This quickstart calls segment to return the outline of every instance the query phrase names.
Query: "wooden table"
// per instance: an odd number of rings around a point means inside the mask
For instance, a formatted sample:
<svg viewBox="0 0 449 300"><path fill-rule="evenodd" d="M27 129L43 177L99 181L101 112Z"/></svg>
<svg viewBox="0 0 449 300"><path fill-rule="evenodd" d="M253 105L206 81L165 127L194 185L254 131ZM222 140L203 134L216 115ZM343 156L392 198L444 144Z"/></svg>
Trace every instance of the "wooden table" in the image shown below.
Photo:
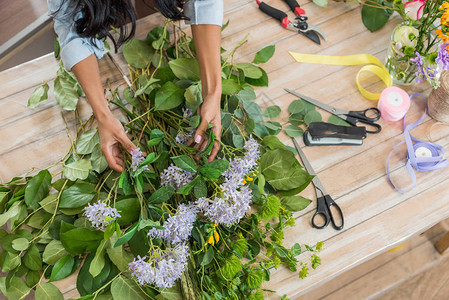
<svg viewBox="0 0 449 300"><path fill-rule="evenodd" d="M447 169L417 174L417 186L408 194L400 194L391 186L386 176L385 166L388 154L397 143L403 140L401 123L381 121L382 133L368 136L361 147L305 147L304 150L327 190L340 205L345 215L345 229L337 232L331 227L321 230L312 229L310 219L315 210L315 203L296 215L296 226L286 231L285 245L290 246L297 242L304 244L314 244L319 241L325 241L325 246L321 253L322 265L305 279L299 279L297 273L293 273L284 268L272 272L272 280L264 286L295 299L338 275L402 242L406 239L423 231L449 216L447 205L449 201L449 173ZM331 2L327 10L310 3L301 3L312 23L319 26L330 38L320 46L291 31L283 30L277 22L259 11L254 0L225 0L225 21L230 19L230 25L223 33L223 48L230 49L236 45L249 33L248 41L237 51L236 60L243 62L251 61L258 50L267 45L276 44L275 56L263 66L268 73L270 81L269 87L256 89L259 103L264 107L275 103L283 109L278 121L287 119L287 106L295 98L282 89L287 87L343 109L362 109L375 104L361 96L356 87L355 75L360 67L348 67L301 64L293 62L287 51L333 55L343 55L363 53L372 54L383 60L391 31L400 20L394 18L381 30L374 33L367 32L361 21L360 9L357 5ZM54 99L35 109L26 109L26 102L32 91L44 80L48 81L54 78L57 66L51 54L0 73L0 163L0 181L4 182L27 171L32 167L43 168L54 163L65 154L69 144L60 110ZM405 147L393 153L391 164L392 176L399 185L405 187L410 183L404 165ZM139 21L137 37L142 39L150 29L164 21L158 13ZM114 85L123 84L118 73L110 61L103 59L100 64L103 80L109 77ZM433 126L431 133L434 140L445 147L449 145L449 126ZM426 116L423 123L412 132L414 136L425 139L435 121ZM408 120L417 120L423 111L423 101L412 102ZM364 83L372 89L380 91L383 87L378 80L368 77ZM86 119L92 112L85 100L81 100L79 106L82 117ZM419 91L428 94L430 90L426 83L406 88L410 93ZM74 127L73 113L63 112L65 117L72 132ZM288 12L288 6L281 1L266 1ZM311 186L301 194L315 200L314 191ZM63 292L74 288L73 282L66 282ZM120 55L116 55L125 70L126 65ZM293 145L288 137L282 136L283 142ZM328 118L328 113L322 112L324 121Z"/></svg>

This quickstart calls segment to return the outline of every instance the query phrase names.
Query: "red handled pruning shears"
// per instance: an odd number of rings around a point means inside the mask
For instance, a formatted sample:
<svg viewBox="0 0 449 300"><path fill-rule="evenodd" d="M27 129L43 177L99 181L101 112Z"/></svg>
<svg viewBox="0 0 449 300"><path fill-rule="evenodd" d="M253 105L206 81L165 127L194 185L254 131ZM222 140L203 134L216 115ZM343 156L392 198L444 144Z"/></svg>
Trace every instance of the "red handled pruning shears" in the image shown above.
<svg viewBox="0 0 449 300"><path fill-rule="evenodd" d="M305 12L299 5L296 0L285 0L295 14L296 15L295 22L289 21L287 14L282 11L272 7L265 3L259 0L255 0L259 6L259 9L268 15L280 21L283 27L297 32L302 34L316 43L320 45L320 39L318 33L327 42L327 38L325 35L317 26L311 25L307 23L308 18L305 16Z"/></svg>

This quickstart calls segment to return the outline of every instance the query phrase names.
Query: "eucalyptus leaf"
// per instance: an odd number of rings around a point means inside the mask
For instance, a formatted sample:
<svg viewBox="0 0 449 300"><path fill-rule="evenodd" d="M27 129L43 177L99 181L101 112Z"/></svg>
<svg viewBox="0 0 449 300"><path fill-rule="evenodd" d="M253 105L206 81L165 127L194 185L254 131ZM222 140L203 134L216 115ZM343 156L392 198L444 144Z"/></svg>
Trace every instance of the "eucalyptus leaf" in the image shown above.
<svg viewBox="0 0 449 300"><path fill-rule="evenodd" d="M8 252L7 252L2 268L2 272L9 272L11 271L20 265L21 261L21 257L18 255Z"/></svg>
<svg viewBox="0 0 449 300"><path fill-rule="evenodd" d="M161 89L156 92L155 103L155 110L169 110L178 106L184 101L184 91L176 86L173 82L166 82Z"/></svg>
<svg viewBox="0 0 449 300"><path fill-rule="evenodd" d="M132 39L126 43L123 47L123 54L127 62L132 66L138 68L146 68L151 61L151 57L152 57L154 53L151 47L142 40Z"/></svg>
<svg viewBox="0 0 449 300"><path fill-rule="evenodd" d="M25 190L25 202L30 209L37 209L39 205L37 204L48 195L52 177L49 171L45 169L41 171L30 180ZM2 225L3 225L1 221L0 223Z"/></svg>
<svg viewBox="0 0 449 300"><path fill-rule="evenodd" d="M35 89L28 100L28 102L27 107L31 108L35 108L36 107L42 102L48 99L48 93L49 87L48 85L45 81L42 85Z"/></svg>
<svg viewBox="0 0 449 300"><path fill-rule="evenodd" d="M304 101L300 99L299 99L292 101L288 107L288 112L289 110L290 114L295 114L300 113L304 110L305 106Z"/></svg>
<svg viewBox="0 0 449 300"><path fill-rule="evenodd" d="M240 101L249 101L254 100L256 99L256 95L253 88L249 86L243 86L243 89L238 92L237 96Z"/></svg>
<svg viewBox="0 0 449 300"><path fill-rule="evenodd" d="M352 125L346 122L346 121L335 115L332 115L328 118L327 122L331 124L345 126L350 126Z"/></svg>
<svg viewBox="0 0 449 300"><path fill-rule="evenodd" d="M41 256L39 250L35 244L32 244L28 249L23 258L23 262L27 268L28 267L31 270L37 271L42 269L42 261Z"/></svg>
<svg viewBox="0 0 449 300"><path fill-rule="evenodd" d="M85 132L81 135L77 141L76 146L76 152L79 154L91 154L93 151L95 146L100 143L99 135L97 129L92 129Z"/></svg>
<svg viewBox="0 0 449 300"><path fill-rule="evenodd" d="M58 77L54 81L54 94L55 98L61 107L65 110L70 110L72 111L76 109L79 97L79 95L72 81L69 80L64 77Z"/></svg>
<svg viewBox="0 0 449 300"><path fill-rule="evenodd" d="M18 238L12 241L12 248L13 248L18 251L23 251L27 249L28 249L29 245L30 245L28 240L27 239L22 237L23 238Z"/></svg>
<svg viewBox="0 0 449 300"><path fill-rule="evenodd" d="M261 78L263 74L260 68L250 63L238 63L235 67L243 71L245 77L256 79Z"/></svg>
<svg viewBox="0 0 449 300"><path fill-rule="evenodd" d="M94 148L91 156L90 159L92 166L92 170L96 171L97 173L101 173L107 169L108 167L108 163L105 157L102 152L100 143L99 145L98 143Z"/></svg>
<svg viewBox="0 0 449 300"><path fill-rule="evenodd" d="M229 79L222 79L222 94L225 95L229 95L236 94L241 90L241 86L231 78Z"/></svg>
<svg viewBox="0 0 449 300"><path fill-rule="evenodd" d="M85 205L93 199L95 195L95 186L87 183L76 183L70 187L62 192L60 201L59 208L76 208L81 207Z"/></svg>
<svg viewBox="0 0 449 300"><path fill-rule="evenodd" d="M117 300L129 299L136 300L147 300L148 298L139 285L135 281L128 278L124 276L120 276L112 281L111 288L111 293L114 299Z"/></svg>
<svg viewBox="0 0 449 300"><path fill-rule="evenodd" d="M322 7L326 8L328 5L328 0L313 0L313 4L314 3L319 6Z"/></svg>
<svg viewBox="0 0 449 300"><path fill-rule="evenodd" d="M274 118L278 117L281 111L281 109L278 105L274 105L274 106L267 107L264 113L264 116L268 118Z"/></svg>
<svg viewBox="0 0 449 300"><path fill-rule="evenodd" d="M36 290L35 297L36 300L63 300L64 298L62 294L58 288L54 285L52 283L46 282L39 285Z"/></svg>
<svg viewBox="0 0 449 300"><path fill-rule="evenodd" d="M65 177L72 181L77 181L75 180L79 179L83 180L87 178L92 167L91 161L90 161L86 159L81 159L66 165L64 165L63 169L63 173Z"/></svg>
<svg viewBox="0 0 449 300"><path fill-rule="evenodd" d="M256 64L262 63L266 63L274 54L275 50L275 45L271 45L264 47L264 48L257 52L254 58L253 62Z"/></svg>
<svg viewBox="0 0 449 300"><path fill-rule="evenodd" d="M263 86L267 87L269 82L268 76L266 72L262 68L258 68L262 71L262 76L259 78L258 79L246 78L246 82L251 85L256 86Z"/></svg>
<svg viewBox="0 0 449 300"><path fill-rule="evenodd" d="M22 299L27 295L28 295L31 289L26 284L24 280L18 277L13 276L10 281L8 286L6 283L6 276L2 277L0 277L0 290L5 297L10 300L17 300Z"/></svg>
<svg viewBox="0 0 449 300"><path fill-rule="evenodd" d="M179 59L172 60L169 62L169 66L177 78L184 80L199 81L200 79L200 72L198 62L196 59L192 58L177 58Z"/></svg>
<svg viewBox="0 0 449 300"><path fill-rule="evenodd" d="M243 106L245 110L248 114L251 119L253 119L255 123L263 122L263 116L262 111L260 107L257 103L253 102L243 102Z"/></svg>
<svg viewBox="0 0 449 300"><path fill-rule="evenodd" d="M314 110L313 111L309 111L305 116L304 118L304 122L308 125L313 122L321 122L322 120L321 114L318 111Z"/></svg>
<svg viewBox="0 0 449 300"><path fill-rule="evenodd" d="M303 129L297 126L291 125L289 125L284 129L286 134L292 138L299 137L303 135Z"/></svg>
<svg viewBox="0 0 449 300"><path fill-rule="evenodd" d="M74 257L70 255L66 255L58 260L52 269L51 275L49 281L57 281L63 279L67 277L73 273L72 270L75 262Z"/></svg>
<svg viewBox="0 0 449 300"><path fill-rule="evenodd" d="M68 254L68 253L63 246L60 240L58 240L54 239L46 246L42 256L44 262L50 265L54 265L57 261Z"/></svg>

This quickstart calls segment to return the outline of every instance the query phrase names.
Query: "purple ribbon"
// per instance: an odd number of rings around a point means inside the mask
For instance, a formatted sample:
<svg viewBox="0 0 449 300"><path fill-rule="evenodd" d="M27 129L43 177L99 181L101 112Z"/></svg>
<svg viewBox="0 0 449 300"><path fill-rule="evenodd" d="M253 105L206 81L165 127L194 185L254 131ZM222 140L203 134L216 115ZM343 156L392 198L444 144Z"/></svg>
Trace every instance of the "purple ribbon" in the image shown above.
<svg viewBox="0 0 449 300"><path fill-rule="evenodd" d="M399 192L404 193L411 191L416 186L416 176L413 169L415 169L422 172L436 170L449 166L449 161L443 158L444 156L444 149L442 146L435 143L427 142L417 139L410 134L410 131L419 125L423 120L427 111L427 103L424 112L420 119L406 126L405 124L406 114L403 119L405 141L401 142L394 147L390 153L387 160L387 176L391 183ZM407 146L407 156L406 169L412 180L412 186L407 190L403 190L397 187L393 182L390 176L389 165L390 158L394 150L400 145L405 142ZM409 98L412 99L417 96L425 97L419 93L415 93Z"/></svg>

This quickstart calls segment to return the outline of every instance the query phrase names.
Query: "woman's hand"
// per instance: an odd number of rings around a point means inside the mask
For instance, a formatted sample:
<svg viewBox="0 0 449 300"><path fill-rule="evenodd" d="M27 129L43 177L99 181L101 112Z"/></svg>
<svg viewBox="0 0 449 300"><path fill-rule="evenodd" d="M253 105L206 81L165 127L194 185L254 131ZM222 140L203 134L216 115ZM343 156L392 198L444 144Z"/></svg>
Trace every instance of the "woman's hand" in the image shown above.
<svg viewBox="0 0 449 300"><path fill-rule="evenodd" d="M98 128L100 139L101 149L108 163L110 168L116 171L121 172L123 171L123 156L122 152L120 148L120 143L125 149L129 153L136 147L131 141L126 134L122 125L118 119L116 119L112 113L110 113L98 119Z"/></svg>
<svg viewBox="0 0 449 300"><path fill-rule="evenodd" d="M207 147L209 141L206 132L208 126L211 122L213 125L212 129L215 135L215 140L214 145L208 159L209 162L213 161L216 157L220 149L221 127L221 118L220 103L221 93L220 95L210 96L205 97L203 102L198 109L197 113L201 118L201 122L195 134L194 142L197 144L193 147L202 151Z"/></svg>

